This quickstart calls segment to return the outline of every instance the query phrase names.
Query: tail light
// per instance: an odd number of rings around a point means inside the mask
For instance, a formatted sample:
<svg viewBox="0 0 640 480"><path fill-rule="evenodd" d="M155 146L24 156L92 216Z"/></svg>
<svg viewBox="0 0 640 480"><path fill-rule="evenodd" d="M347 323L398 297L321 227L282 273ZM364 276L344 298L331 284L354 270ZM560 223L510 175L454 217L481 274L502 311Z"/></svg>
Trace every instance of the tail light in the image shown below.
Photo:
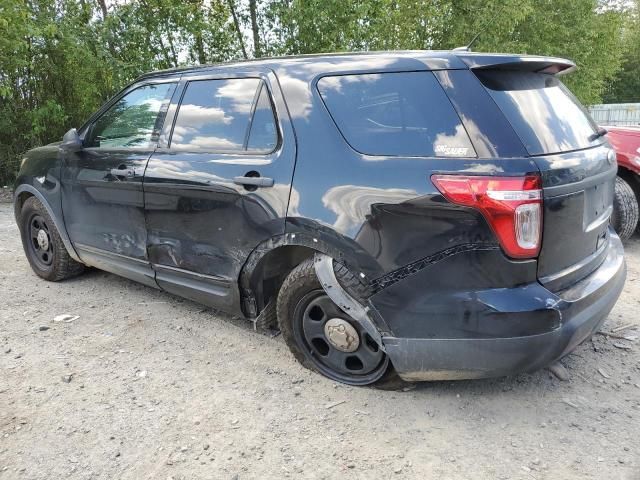
<svg viewBox="0 0 640 480"><path fill-rule="evenodd" d="M531 258L537 256L540 249L542 229L542 194L540 177L536 174L519 177L470 176L452 175L432 175L432 181L441 193L452 203L473 208L481 212L492 228L506 254L514 258Z"/></svg>

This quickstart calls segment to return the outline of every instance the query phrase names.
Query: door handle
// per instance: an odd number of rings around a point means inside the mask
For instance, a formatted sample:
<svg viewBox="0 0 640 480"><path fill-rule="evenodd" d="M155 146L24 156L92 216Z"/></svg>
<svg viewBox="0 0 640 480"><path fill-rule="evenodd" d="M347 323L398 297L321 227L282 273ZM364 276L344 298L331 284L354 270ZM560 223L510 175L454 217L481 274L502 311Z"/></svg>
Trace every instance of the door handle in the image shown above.
<svg viewBox="0 0 640 480"><path fill-rule="evenodd" d="M110 170L110 174L114 176L122 177L126 177L130 178L135 176L135 171L134 169L122 168L124 169L118 168L113 168L111 169Z"/></svg>
<svg viewBox="0 0 640 480"><path fill-rule="evenodd" d="M256 176L238 176L233 178L233 182L238 185L258 187L273 187L274 181L272 178Z"/></svg>

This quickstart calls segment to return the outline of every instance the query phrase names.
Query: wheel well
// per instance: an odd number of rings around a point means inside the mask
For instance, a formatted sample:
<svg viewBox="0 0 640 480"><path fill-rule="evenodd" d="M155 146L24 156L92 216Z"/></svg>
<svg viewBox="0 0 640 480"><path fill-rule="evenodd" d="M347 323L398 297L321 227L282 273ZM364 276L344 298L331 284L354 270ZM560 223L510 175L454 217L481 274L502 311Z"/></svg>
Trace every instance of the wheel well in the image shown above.
<svg viewBox="0 0 640 480"><path fill-rule="evenodd" d="M296 245L285 245L276 248L270 251L262 257L252 274L250 285L252 291L255 297L257 312L260 312L268 303L271 299L275 299L286 276L298 265L303 261L313 255L317 251L309 247Z"/></svg>
<svg viewBox="0 0 640 480"><path fill-rule="evenodd" d="M14 213L15 217L19 224L20 217L22 208L27 199L34 196L32 193L26 191L21 193L15 198L14 209Z"/></svg>

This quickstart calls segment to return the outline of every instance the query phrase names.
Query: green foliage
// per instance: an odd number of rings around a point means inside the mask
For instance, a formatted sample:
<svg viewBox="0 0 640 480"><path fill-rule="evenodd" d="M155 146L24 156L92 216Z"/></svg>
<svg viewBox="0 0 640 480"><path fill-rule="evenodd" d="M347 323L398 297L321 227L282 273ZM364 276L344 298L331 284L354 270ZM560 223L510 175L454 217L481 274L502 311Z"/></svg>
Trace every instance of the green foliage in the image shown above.
<svg viewBox="0 0 640 480"><path fill-rule="evenodd" d="M607 103L631 103L640 102L640 0L636 0L633 8L628 16L623 32L623 50L624 50L622 67L605 92L604 99Z"/></svg>
<svg viewBox="0 0 640 480"><path fill-rule="evenodd" d="M566 79L569 86L584 103L598 102L605 87L619 70L623 54L622 28L627 11L596 0L397 0L279 0L272 2L270 16L276 39L274 52L295 54L328 51L390 49L449 49L468 44L475 34L480 34L473 48L477 51L542 54L566 57L576 61L579 70Z"/></svg>
<svg viewBox="0 0 640 480"><path fill-rule="evenodd" d="M474 51L499 51L556 55L573 59L580 68L565 80L584 103L597 103L605 92L608 101L638 101L640 93L640 22L636 3L617 0L184 0L0 0L0 186L13 180L21 153L33 146L57 140L70 126L79 126L104 101L143 72L188 64L224 61L254 53L265 55L315 53L319 52L406 49L448 49L468 43L475 34L480 32Z"/></svg>
<svg viewBox="0 0 640 480"><path fill-rule="evenodd" d="M15 178L20 154L31 147L57 140L72 126L78 127L108 98L143 72L177 66L182 63L212 62L226 60L237 56L237 45L226 5L223 1L186 0L180 3L167 0L135 0L125 3L104 4L104 0L0 0L0 186L11 182Z"/></svg>

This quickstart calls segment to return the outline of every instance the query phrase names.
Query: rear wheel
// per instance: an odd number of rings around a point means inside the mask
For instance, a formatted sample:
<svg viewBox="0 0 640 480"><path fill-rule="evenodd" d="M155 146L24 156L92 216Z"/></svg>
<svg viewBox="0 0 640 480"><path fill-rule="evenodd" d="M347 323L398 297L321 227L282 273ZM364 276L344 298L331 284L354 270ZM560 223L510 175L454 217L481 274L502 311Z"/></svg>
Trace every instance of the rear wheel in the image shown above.
<svg viewBox="0 0 640 480"><path fill-rule="evenodd" d="M639 213L638 201L632 188L626 180L620 177L616 177L613 210L611 220L611 224L622 240L627 240L634 232L638 223Z"/></svg>
<svg viewBox="0 0 640 480"><path fill-rule="evenodd" d="M375 341L360 325L344 312L328 297L317 279L312 259L308 259L299 265L288 275L279 292L277 306L279 328L288 346L294 355L305 367L318 372L333 380L352 385L366 385L375 383L383 377L389 368L389 361L387 356ZM340 268L335 272L340 275Z"/></svg>
<svg viewBox="0 0 640 480"><path fill-rule="evenodd" d="M24 250L31 267L34 272L42 278L51 281L59 281L77 275L83 271L84 266L70 257L52 220L46 209L36 197L29 197L22 207L20 219L20 228Z"/></svg>

